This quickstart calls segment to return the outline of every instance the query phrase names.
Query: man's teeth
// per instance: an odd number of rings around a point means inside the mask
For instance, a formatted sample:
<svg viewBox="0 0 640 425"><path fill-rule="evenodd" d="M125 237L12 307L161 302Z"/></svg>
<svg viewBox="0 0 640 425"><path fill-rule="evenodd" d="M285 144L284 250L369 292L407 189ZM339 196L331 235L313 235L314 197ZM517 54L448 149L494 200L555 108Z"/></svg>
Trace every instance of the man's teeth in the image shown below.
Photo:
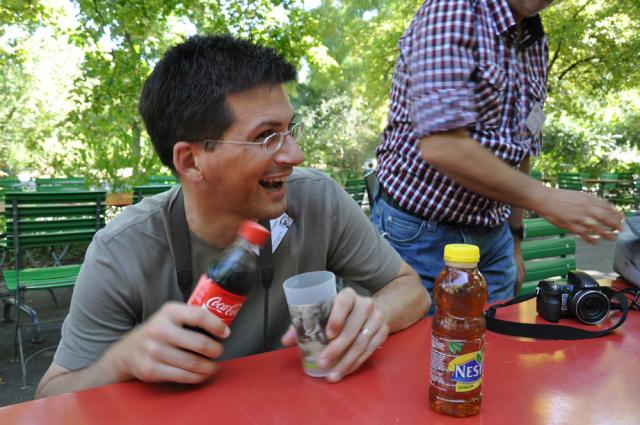
<svg viewBox="0 0 640 425"><path fill-rule="evenodd" d="M272 189L276 189L282 186L282 185L284 181L283 179L269 179L265 180L261 180L260 183L263 187Z"/></svg>

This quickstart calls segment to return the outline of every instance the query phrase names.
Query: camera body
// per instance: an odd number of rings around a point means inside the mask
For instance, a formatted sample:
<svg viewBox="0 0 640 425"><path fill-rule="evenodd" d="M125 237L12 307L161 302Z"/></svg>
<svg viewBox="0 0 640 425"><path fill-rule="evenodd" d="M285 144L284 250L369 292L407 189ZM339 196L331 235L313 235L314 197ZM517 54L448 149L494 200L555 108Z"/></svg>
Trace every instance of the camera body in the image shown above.
<svg viewBox="0 0 640 425"><path fill-rule="evenodd" d="M536 290L536 312L547 321L556 322L562 317L573 317L586 324L595 324L607 317L611 307L609 299L602 291L600 286L592 277L585 273L576 271L568 273L568 283L564 285L549 281L540 281Z"/></svg>

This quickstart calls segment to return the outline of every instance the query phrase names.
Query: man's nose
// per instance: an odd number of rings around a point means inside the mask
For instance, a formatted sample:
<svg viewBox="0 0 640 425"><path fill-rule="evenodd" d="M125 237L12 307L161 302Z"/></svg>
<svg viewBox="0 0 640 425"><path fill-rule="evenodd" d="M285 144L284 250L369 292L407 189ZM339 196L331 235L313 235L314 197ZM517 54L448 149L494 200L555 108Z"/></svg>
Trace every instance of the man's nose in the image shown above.
<svg viewBox="0 0 640 425"><path fill-rule="evenodd" d="M290 135L286 135L284 142L281 148L276 152L275 157L276 162L285 163L295 166L300 165L304 160L304 154L301 149L296 140Z"/></svg>

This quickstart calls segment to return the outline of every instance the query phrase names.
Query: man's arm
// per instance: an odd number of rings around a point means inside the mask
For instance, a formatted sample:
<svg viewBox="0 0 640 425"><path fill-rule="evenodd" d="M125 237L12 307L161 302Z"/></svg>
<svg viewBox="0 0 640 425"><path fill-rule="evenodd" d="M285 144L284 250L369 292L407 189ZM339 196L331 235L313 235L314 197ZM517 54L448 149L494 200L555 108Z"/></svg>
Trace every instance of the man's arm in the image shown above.
<svg viewBox="0 0 640 425"><path fill-rule="evenodd" d="M459 184L486 197L507 203L517 207L533 210L554 224L570 231L588 242L595 242L593 235L599 235L608 239L616 238L612 231L620 228L622 215L612 205L605 201L583 192L548 188L529 176L510 167L466 134L465 130L459 129L453 131L438 133L421 139L421 150L424 160Z"/></svg>
<svg viewBox="0 0 640 425"><path fill-rule="evenodd" d="M521 246L522 242L520 235L516 235L513 237L514 245L514 259L517 267L516 282L514 290L514 296L519 292L524 281L525 271L526 273L524 262L522 255L522 250ZM523 224L524 212L523 208L512 206L511 215L508 220L508 224L511 229L523 229ZM528 176L530 175L530 158L528 155L521 163L519 169L520 172Z"/></svg>
<svg viewBox="0 0 640 425"><path fill-rule="evenodd" d="M422 284L421 280L415 271L406 262L402 261L400 269L398 273L393 280L372 295L375 305L382 313L391 333L407 328L423 317L429 311L432 301L430 295Z"/></svg>
<svg viewBox="0 0 640 425"><path fill-rule="evenodd" d="M185 328L184 326L198 327L220 338L226 338L229 334L229 328L219 319L204 309L180 303L172 302L166 304L147 321L125 335L115 343L95 362L86 368L75 371L69 370L54 362L47 371L39 384L34 397L39 398L134 379L150 382L166 381L184 383L197 383L205 380L215 373L217 366L211 359L219 357L223 351L222 345L212 338Z"/></svg>
<svg viewBox="0 0 640 425"><path fill-rule="evenodd" d="M402 260L400 269L394 278L371 297L362 297L350 288L343 289L337 296L327 324L327 336L332 340L321 354L318 361L321 366L332 368L326 379L335 383L359 368L387 338L389 333L401 330L411 325L424 316L431 306L431 299L415 271ZM291 327L281 340L284 346L296 344L295 331Z"/></svg>

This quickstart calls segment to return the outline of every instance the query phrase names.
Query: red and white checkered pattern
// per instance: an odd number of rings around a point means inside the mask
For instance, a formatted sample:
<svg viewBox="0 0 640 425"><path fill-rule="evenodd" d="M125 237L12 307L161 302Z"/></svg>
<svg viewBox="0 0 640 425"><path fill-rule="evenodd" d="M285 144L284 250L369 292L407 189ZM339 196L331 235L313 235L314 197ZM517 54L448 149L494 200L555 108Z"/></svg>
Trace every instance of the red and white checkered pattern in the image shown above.
<svg viewBox="0 0 640 425"><path fill-rule="evenodd" d="M523 38L518 42L516 22L506 0L426 0L399 41L400 56L394 73L388 122L377 150L379 166L378 175L383 187L402 207L421 216L443 222L494 226L507 219L510 206L483 197L460 186L422 160L419 149L419 138L436 133L466 127L471 137L515 168L527 154L539 155L542 140L527 129L525 122L534 105L545 101L548 63L548 46L539 16L523 20ZM460 161L473 166L474 158L460 158Z"/></svg>

